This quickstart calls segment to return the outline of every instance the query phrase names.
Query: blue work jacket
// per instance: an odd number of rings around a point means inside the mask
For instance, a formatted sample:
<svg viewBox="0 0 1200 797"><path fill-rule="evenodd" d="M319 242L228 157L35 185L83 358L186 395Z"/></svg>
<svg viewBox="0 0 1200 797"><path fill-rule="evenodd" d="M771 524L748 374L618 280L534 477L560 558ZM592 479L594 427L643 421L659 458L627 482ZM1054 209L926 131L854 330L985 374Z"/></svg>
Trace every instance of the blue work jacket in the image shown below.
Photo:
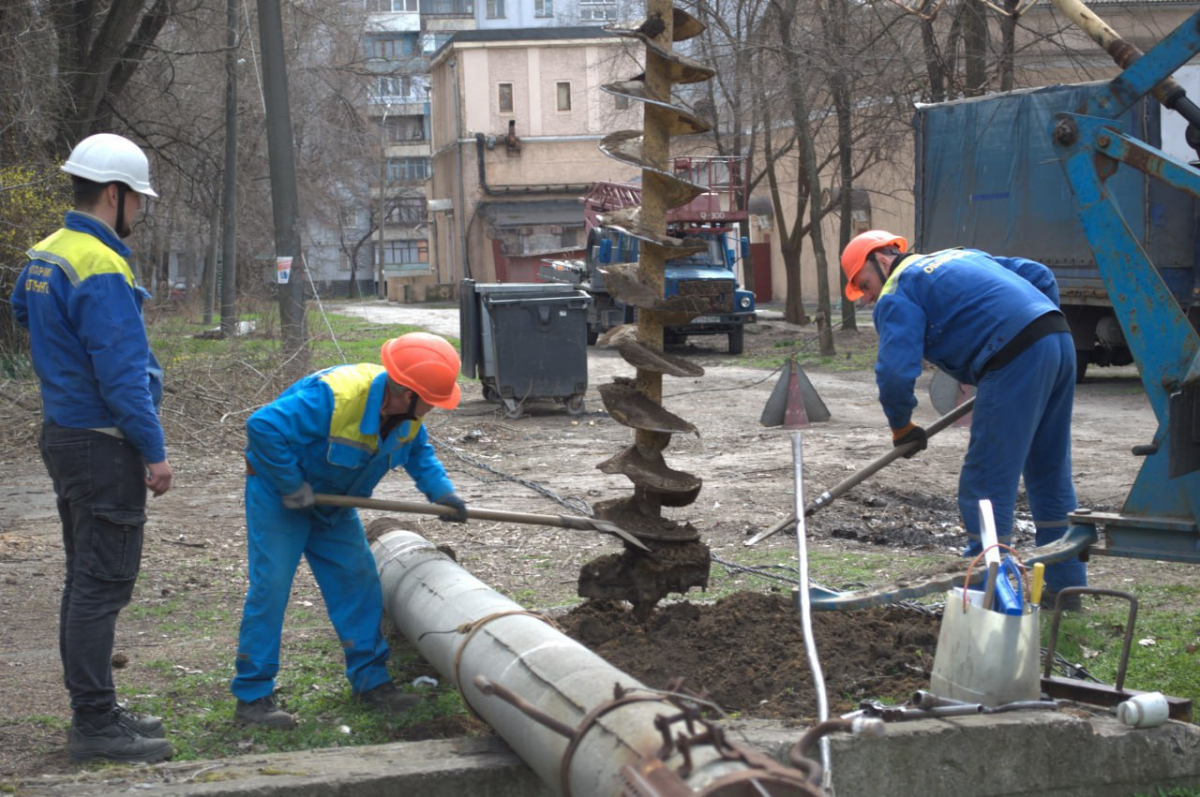
<svg viewBox="0 0 1200 797"><path fill-rule="evenodd" d="M15 319L30 332L32 363L40 381L44 421L63 427L118 431L138 449L146 462L155 463L166 460L164 436L157 409L162 397L162 371L149 346L142 315L142 303L150 295L138 285L126 259L131 251L105 222L83 212L67 212L64 227L34 246L11 295Z"/></svg>
<svg viewBox="0 0 1200 797"><path fill-rule="evenodd" d="M295 493L306 480L315 492L367 498L388 471L402 466L431 503L455 491L428 439L428 434L421 420L403 421L381 441L381 410L387 388L387 373L382 366L364 363L333 367L304 377L268 405L257 410L247 421L247 459L256 474L266 480L280 496ZM332 516L336 510L318 510Z"/></svg>
<svg viewBox="0 0 1200 797"><path fill-rule="evenodd" d="M874 323L880 339L875 371L880 400L891 429L902 429L909 423L916 404L915 383L922 370L922 359L927 359L964 384L976 385L988 361L1034 319L1059 309L1058 287L1052 272L1042 263L1022 258L993 256L978 250L952 249L929 254L901 256L894 264L873 312Z"/></svg>

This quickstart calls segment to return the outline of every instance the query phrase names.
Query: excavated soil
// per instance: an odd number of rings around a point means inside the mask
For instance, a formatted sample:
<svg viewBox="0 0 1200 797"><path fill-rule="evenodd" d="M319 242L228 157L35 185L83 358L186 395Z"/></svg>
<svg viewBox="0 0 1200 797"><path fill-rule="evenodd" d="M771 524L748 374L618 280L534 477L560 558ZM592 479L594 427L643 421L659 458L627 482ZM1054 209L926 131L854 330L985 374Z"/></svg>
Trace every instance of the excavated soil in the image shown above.
<svg viewBox="0 0 1200 797"><path fill-rule="evenodd" d="M711 586L729 597L715 602L698 590L665 602L641 625L625 606L601 603L577 607L576 584L583 564L622 550L615 537L559 528L476 521L460 526L413 514L403 518L410 529L455 550L460 565L523 606L551 611L578 640L652 688L682 676L687 688L706 691L724 710L803 723L816 715L816 703L790 588L795 584L796 536L782 533L748 549L743 541L793 512L796 482L790 434L761 426L758 418L779 376L762 363L789 351L814 351L814 330L767 320L746 332L744 356L728 356L725 338L697 338L670 351L704 367L705 374L664 380L664 404L700 433L676 435L663 454L668 466L704 479L695 503L663 511L674 522L693 525L713 556ZM169 695L180 711L193 710L199 696L179 685L184 674L210 674L208 701L227 700L228 716L212 716L213 728L233 735L227 688L246 583L242 427L245 417L286 385L278 375L236 358L209 372L190 370L187 360L166 358L168 393L164 413L176 483L168 494L150 502L143 567L133 602L118 622L117 652L128 662L115 673L120 695L135 705L146 695ZM70 770L61 731L69 711L57 654L57 606L63 557L53 497L35 446L39 404L30 382L0 382L0 572L0 706L0 776L17 778ZM596 467L631 444L633 433L604 412L597 386L635 373L613 349L589 349L589 387L585 412L574 418L555 402L530 403L519 420L484 400L477 383L464 383L464 401L455 413L436 412L427 420L437 448L461 495L474 506L547 514L578 514L631 493L629 480ZM806 526L815 582L831 587L882 586L923 572L961 568L962 531L953 494L969 430L958 425L943 432L916 458L898 461L810 518ZM909 609L816 615L813 627L833 711L843 711L863 697L902 697L926 685L938 620ZM809 499L885 454L891 445L869 368L874 332L838 332L836 358L808 360L804 370L833 417L802 432L802 488ZM1097 370L1078 391L1073 425L1074 471L1082 506L1118 510L1141 464L1129 448L1152 441L1157 424L1135 372ZM320 592L303 565L292 593L279 690L284 699L301 688L291 661L305 641L332 639ZM1187 566L1097 558L1090 568L1093 585L1123 588L1130 582L1194 583L1198 576ZM418 323L436 332L457 335L457 312L378 305L365 305L375 323ZM480 729L474 720L443 720L404 731L404 738L437 737ZM374 497L395 500L421 499L402 472L383 481ZM928 425L937 415L927 400L928 371L918 386L918 421ZM1028 546L1030 523L1023 502L1018 513L1018 546ZM382 514L364 510L365 523Z"/></svg>
<svg viewBox="0 0 1200 797"><path fill-rule="evenodd" d="M651 687L663 688L674 678L684 678L683 687L703 693L726 712L811 725L816 719L817 696L800 626L798 610L790 594L742 592L707 606L688 602L660 606L645 624L638 623L624 605L601 601L584 604L557 621L564 631L617 667ZM858 699L884 696L902 701L918 689L926 689L940 622L934 615L903 608L885 608L852 613L815 613L812 630L832 714L856 709Z"/></svg>

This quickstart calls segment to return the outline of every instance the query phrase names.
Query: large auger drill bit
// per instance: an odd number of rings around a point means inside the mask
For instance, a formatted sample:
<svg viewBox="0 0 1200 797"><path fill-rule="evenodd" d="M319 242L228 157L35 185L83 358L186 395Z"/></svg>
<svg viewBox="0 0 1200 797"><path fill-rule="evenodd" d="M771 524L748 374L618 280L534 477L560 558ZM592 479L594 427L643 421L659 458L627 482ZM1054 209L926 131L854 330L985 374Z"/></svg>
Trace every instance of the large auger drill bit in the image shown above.
<svg viewBox="0 0 1200 797"><path fill-rule="evenodd" d="M701 376L704 370L684 359L663 353L663 327L686 324L696 316L732 311L732 295L722 290L713 295L703 286L684 286L676 296L665 296L665 262L703 250L705 244L666 235L668 209L688 204L706 189L676 177L668 168L670 137L707 132L708 125L671 103L671 86L711 79L714 71L674 52L672 44L699 35L705 26L666 0L649 0L646 19L633 27L610 27L615 33L642 41L646 48L644 74L601 87L605 91L644 104L644 131L619 131L604 138L599 147L607 156L642 168L642 204L600 216L601 223L639 239L639 262L614 265L603 271L606 287L616 298L637 308L637 333L618 342L618 352L637 369L636 379L619 379L600 388L601 397L612 418L636 431L633 446L597 465L605 473L626 475L634 485L633 496L597 503L596 516L621 526L648 543L651 556L627 547L622 554L606 556L582 566L578 592L584 598L626 600L633 604L635 615L645 620L662 597L694 587L706 588L710 569L709 551L692 525L663 517L661 508L690 506L700 494L702 479L667 466L663 454L674 434L698 433L693 425L662 407L662 375L685 377Z"/></svg>

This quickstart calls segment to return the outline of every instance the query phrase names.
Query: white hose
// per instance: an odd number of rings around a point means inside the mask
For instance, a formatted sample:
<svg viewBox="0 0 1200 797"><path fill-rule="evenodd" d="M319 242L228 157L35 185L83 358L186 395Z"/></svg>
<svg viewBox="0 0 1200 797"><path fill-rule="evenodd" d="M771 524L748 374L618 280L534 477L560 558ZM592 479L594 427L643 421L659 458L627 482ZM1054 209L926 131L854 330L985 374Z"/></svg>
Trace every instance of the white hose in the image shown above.
<svg viewBox="0 0 1200 797"><path fill-rule="evenodd" d="M799 580L799 600L802 629L807 657L817 698L818 722L825 722L830 718L824 678L813 635L809 575L803 490L802 433L797 431L791 435L794 466L794 492ZM822 773L822 789L829 790L831 777L830 743L827 735L820 739Z"/></svg>

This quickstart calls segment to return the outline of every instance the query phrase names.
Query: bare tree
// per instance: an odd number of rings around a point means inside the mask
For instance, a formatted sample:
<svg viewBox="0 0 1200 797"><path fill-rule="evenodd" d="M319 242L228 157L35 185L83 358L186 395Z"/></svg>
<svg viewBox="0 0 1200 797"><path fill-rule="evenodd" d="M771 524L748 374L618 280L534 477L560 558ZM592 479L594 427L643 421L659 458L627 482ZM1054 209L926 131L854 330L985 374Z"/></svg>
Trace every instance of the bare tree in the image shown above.
<svg viewBox="0 0 1200 797"><path fill-rule="evenodd" d="M152 50L156 39L174 10L174 0L154 0L148 4L143 0L50 0L44 4L56 36L58 94L53 111L54 136L47 143L52 154L65 155L76 142L92 133L112 128L114 103Z"/></svg>

